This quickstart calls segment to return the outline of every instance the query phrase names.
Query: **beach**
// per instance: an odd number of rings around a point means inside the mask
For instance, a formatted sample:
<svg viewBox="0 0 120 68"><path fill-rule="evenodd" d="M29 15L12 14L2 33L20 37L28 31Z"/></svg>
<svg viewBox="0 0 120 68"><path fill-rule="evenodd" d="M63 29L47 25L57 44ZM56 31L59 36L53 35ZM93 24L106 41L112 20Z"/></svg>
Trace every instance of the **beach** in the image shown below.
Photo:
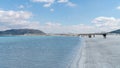
<svg viewBox="0 0 120 68"><path fill-rule="evenodd" d="M71 68L73 67L74 68L120 68L120 36L112 35L110 35L106 37L108 38L105 39L101 36L97 36L93 38L84 38L83 37L82 46L79 51L78 53L78 57L77 55L74 62L75 62L72 66L71 64Z"/></svg>

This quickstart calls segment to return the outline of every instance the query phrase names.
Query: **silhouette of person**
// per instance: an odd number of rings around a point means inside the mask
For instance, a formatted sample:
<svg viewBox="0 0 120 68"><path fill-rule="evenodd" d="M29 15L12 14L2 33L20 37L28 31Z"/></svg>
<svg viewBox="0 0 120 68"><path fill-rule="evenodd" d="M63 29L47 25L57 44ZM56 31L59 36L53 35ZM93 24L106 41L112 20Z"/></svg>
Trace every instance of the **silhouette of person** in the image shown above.
<svg viewBox="0 0 120 68"><path fill-rule="evenodd" d="M87 36L90 38L93 36L89 35Z"/></svg>
<svg viewBox="0 0 120 68"><path fill-rule="evenodd" d="M104 33L103 36L105 39L107 34L105 33Z"/></svg>

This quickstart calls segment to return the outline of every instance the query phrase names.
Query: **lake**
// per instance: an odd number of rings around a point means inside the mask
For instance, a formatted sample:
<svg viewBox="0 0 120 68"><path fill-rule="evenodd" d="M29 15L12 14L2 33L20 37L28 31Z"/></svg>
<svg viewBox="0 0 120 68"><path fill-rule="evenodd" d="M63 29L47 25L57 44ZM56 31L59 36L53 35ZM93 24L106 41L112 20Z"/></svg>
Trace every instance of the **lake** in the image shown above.
<svg viewBox="0 0 120 68"><path fill-rule="evenodd" d="M56 36L6 36L4 37L0 37L0 68L68 68L71 64L75 57L80 46L81 40L79 37L72 37Z"/></svg>

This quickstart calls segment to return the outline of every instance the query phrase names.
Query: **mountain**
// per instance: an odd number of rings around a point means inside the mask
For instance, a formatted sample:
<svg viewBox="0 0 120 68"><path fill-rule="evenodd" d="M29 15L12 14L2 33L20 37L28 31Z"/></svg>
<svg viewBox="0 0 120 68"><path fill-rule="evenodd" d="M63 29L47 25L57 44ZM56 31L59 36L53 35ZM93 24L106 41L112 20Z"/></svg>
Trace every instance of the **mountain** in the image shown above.
<svg viewBox="0 0 120 68"><path fill-rule="evenodd" d="M115 33L120 34L120 29L117 30L109 32L110 33Z"/></svg>
<svg viewBox="0 0 120 68"><path fill-rule="evenodd" d="M0 35L44 35L46 34L42 31L34 29L10 29L12 30L0 31Z"/></svg>

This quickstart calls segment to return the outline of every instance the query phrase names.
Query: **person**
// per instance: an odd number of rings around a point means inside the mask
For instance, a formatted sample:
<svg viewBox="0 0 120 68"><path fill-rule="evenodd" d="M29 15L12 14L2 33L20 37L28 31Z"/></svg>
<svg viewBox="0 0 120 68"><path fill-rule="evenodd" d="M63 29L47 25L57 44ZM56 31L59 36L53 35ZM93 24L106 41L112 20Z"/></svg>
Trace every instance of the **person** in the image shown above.
<svg viewBox="0 0 120 68"><path fill-rule="evenodd" d="M88 35L89 38L91 38L91 35Z"/></svg>
<svg viewBox="0 0 120 68"><path fill-rule="evenodd" d="M105 39L107 34L105 33L104 33L103 36Z"/></svg>

